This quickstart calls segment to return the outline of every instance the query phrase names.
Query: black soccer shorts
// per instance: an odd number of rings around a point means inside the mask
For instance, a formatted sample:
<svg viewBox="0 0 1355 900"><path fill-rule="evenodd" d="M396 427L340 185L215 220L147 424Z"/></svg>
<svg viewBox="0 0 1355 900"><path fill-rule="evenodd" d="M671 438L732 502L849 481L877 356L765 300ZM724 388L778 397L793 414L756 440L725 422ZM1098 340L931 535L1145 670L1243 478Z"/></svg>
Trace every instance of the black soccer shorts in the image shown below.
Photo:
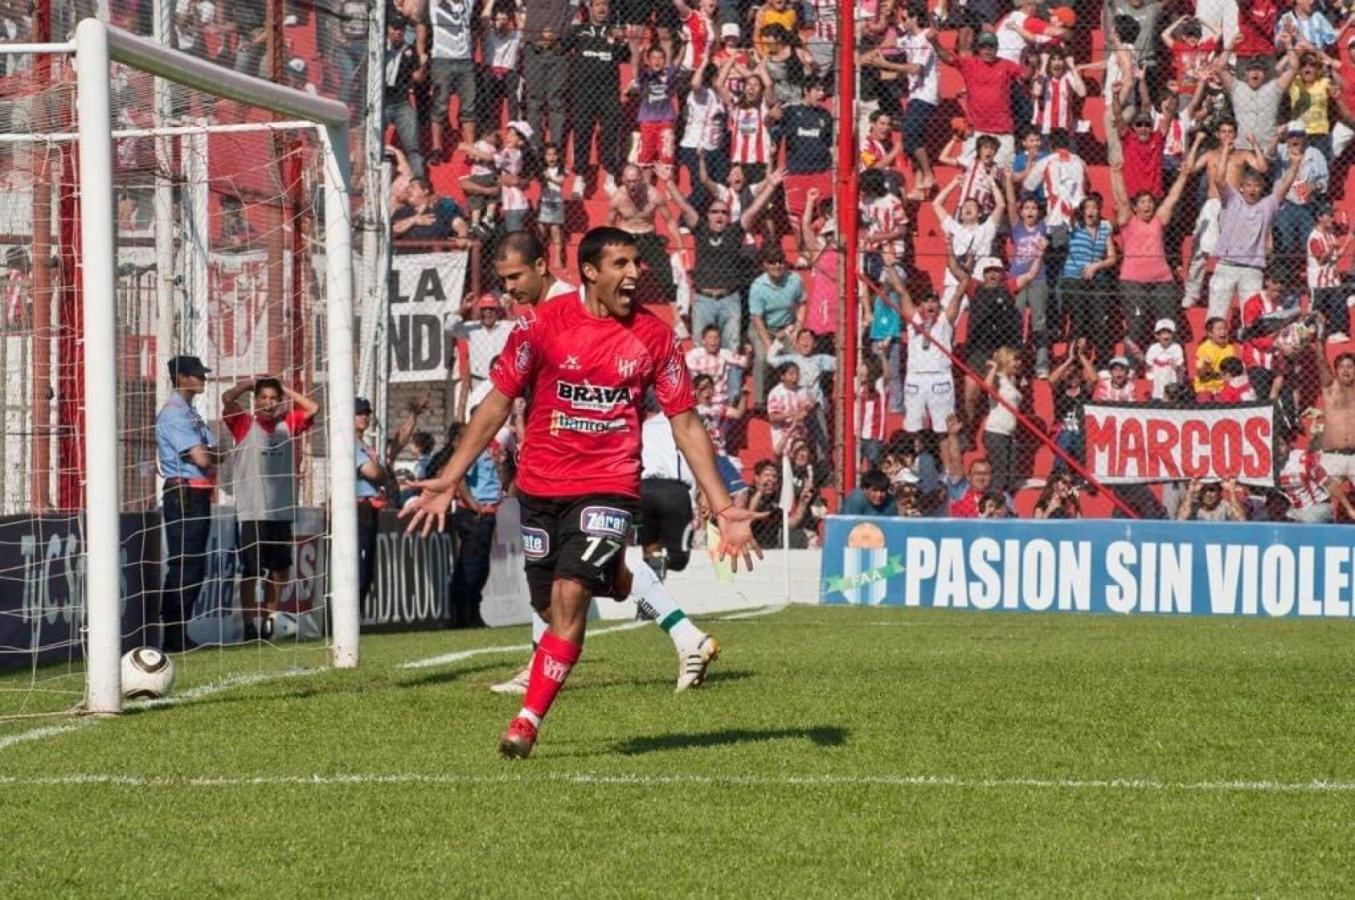
<svg viewBox="0 0 1355 900"><path fill-rule="evenodd" d="M293 563L293 531L291 521L239 521L238 544L241 555L244 578L255 578L261 576L263 572L278 573L288 571Z"/></svg>
<svg viewBox="0 0 1355 900"><path fill-rule="evenodd" d="M540 611L549 607L553 582L558 579L567 579L582 585L595 596L616 596L616 575L624 564L625 547L629 544L638 504L634 498L613 494L603 494L569 498L541 498L523 494L519 496L521 509L521 528L526 575L534 608Z"/></svg>
<svg viewBox="0 0 1355 900"><path fill-rule="evenodd" d="M640 523L638 530L640 544L646 548L654 544L662 545L667 555L666 570L682 571L688 563L690 554L690 530L693 519L691 489L681 480L651 478L641 481Z"/></svg>

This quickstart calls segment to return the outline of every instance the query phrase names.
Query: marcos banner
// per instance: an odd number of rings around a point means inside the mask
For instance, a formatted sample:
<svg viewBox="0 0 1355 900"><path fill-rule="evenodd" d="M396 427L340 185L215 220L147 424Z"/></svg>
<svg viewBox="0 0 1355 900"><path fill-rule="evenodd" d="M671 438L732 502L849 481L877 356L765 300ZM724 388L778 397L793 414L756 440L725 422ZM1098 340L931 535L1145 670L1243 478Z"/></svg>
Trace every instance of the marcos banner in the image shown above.
<svg viewBox="0 0 1355 900"><path fill-rule="evenodd" d="M453 342L446 330L447 316L458 308L463 298L469 256L464 250L430 253L402 254L393 256L389 287L390 305L389 337L391 353L390 382L395 383L435 381L445 379L453 362Z"/></svg>
<svg viewBox="0 0 1355 900"><path fill-rule="evenodd" d="M1274 486L1277 466L1275 445L1274 408L1272 404L1209 405L1187 408L1137 404L1108 404L1088 403L1084 405L1085 462L1089 472L1101 483L1116 484L1191 480L1234 480L1249 485Z"/></svg>

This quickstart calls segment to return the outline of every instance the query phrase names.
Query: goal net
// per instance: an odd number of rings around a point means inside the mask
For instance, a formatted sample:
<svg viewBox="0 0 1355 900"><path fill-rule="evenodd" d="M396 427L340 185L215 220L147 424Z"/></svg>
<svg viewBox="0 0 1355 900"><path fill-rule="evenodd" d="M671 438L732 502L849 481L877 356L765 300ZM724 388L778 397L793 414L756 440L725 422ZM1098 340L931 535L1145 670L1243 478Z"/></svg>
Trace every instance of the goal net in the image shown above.
<svg viewBox="0 0 1355 900"><path fill-rule="evenodd" d="M345 106L217 67L86 19L71 44L0 46L0 257L5 265L0 320L0 368L6 385L0 404L0 727L31 717L77 710L109 712L120 709L119 660L125 650L145 645L193 651L175 657L180 687L326 665L355 666L357 650L351 253Z"/></svg>

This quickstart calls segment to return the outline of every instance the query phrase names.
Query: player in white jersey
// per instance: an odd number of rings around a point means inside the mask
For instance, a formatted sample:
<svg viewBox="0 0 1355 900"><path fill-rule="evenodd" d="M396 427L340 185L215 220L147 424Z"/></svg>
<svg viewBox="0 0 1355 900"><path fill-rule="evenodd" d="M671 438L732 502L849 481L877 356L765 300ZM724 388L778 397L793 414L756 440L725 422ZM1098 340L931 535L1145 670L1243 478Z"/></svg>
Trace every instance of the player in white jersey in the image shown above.
<svg viewBox="0 0 1355 900"><path fill-rule="evenodd" d="M644 562L636 563L627 559L627 568L632 578L631 596L642 616L655 622L671 639L677 651L679 663L676 690L681 691L700 686L704 681L709 666L721 652L718 642L690 621L655 571ZM505 292L520 304L533 305L576 292L577 288L550 276L545 248L534 234L519 231L508 234L498 243L495 266ZM526 694L530 666L524 666L511 679L490 687L494 693ZM539 615L532 613L533 645L538 643L548 625Z"/></svg>
<svg viewBox="0 0 1355 900"><path fill-rule="evenodd" d="M951 356L953 351L954 327L960 313L963 292L953 292L943 312L939 299L931 288L916 304L896 268L887 257L884 273L890 288L899 297L907 332L907 358L904 382L904 431L914 436L928 426L934 434L943 435L947 432L946 419L955 411L955 395Z"/></svg>

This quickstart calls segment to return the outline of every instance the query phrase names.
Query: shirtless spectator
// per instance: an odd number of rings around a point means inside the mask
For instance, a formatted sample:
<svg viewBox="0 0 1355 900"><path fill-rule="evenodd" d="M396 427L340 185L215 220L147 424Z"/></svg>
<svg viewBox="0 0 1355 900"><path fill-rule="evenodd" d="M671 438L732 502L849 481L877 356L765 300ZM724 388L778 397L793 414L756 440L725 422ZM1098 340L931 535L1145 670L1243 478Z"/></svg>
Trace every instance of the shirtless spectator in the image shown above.
<svg viewBox="0 0 1355 900"><path fill-rule="evenodd" d="M608 223L633 235L637 242L639 260L644 266L638 291L646 299L671 302L675 295L675 286L665 238L658 233L655 220L662 217L668 236L677 235L677 224L668 209L664 193L647 183L639 167L628 163L622 170L622 183L610 198Z"/></svg>
<svg viewBox="0 0 1355 900"><path fill-rule="evenodd" d="M1322 449L1321 465L1331 480L1355 480L1355 353L1345 352L1337 356L1333 365L1328 359L1324 348L1320 344L1316 349L1323 388L1322 399L1324 426L1321 437ZM1347 490L1343 484L1338 490Z"/></svg>

